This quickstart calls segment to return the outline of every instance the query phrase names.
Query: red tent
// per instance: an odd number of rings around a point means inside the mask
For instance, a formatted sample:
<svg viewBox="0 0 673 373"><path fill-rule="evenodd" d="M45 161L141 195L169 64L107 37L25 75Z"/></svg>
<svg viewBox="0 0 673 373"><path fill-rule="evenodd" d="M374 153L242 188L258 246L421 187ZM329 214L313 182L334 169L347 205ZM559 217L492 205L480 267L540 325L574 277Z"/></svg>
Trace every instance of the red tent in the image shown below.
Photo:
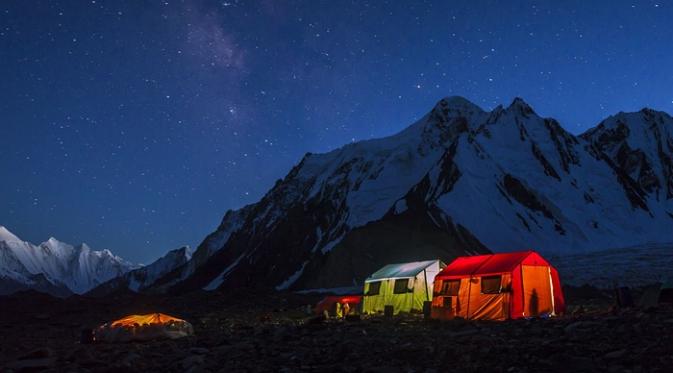
<svg viewBox="0 0 673 373"><path fill-rule="evenodd" d="M432 310L432 318L448 319L458 317L469 319L481 319L500 320L549 315L557 315L565 312L565 302L558 273L556 269L537 253L533 251L520 252L458 257L435 277Z"/></svg>
<svg viewBox="0 0 673 373"><path fill-rule="evenodd" d="M315 314L322 314L325 310L332 316L336 315L339 316L344 305L348 304L350 309L349 313L354 314L359 313L359 306L362 300L362 295L330 295L322 299L316 306L314 310Z"/></svg>

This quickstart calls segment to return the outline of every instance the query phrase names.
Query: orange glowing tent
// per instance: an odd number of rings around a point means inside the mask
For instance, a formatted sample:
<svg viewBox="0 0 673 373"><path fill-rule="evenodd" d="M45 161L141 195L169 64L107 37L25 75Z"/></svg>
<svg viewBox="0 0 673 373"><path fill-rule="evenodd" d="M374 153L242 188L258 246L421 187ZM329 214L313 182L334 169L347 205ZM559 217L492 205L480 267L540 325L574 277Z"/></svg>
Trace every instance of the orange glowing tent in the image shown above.
<svg viewBox="0 0 673 373"><path fill-rule="evenodd" d="M136 315L131 315L118 320L107 323L95 329L93 334L95 342L117 342L144 341L158 339L175 339L193 335L193 328L191 324L184 320L160 313L152 313L154 314Z"/></svg>
<svg viewBox="0 0 673 373"><path fill-rule="evenodd" d="M560 315L565 312L565 302L558 273L556 269L537 253L533 251L459 257L450 264L435 277L431 317L441 319L449 319L454 318L499 320Z"/></svg>

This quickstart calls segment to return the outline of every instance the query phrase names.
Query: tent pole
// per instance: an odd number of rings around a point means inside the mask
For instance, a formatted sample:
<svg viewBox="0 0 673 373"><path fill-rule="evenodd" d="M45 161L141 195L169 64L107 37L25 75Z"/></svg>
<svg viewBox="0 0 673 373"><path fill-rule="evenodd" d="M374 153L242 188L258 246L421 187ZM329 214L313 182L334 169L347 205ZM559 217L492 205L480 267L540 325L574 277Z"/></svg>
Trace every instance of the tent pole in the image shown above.
<svg viewBox="0 0 673 373"><path fill-rule="evenodd" d="M556 316L555 308L554 295L554 288L551 271L551 267L548 267L549 276L549 280L551 292L552 313L552 316Z"/></svg>
<svg viewBox="0 0 673 373"><path fill-rule="evenodd" d="M524 318L526 313L525 306L525 301L526 295L524 287L523 265L524 264L522 264L518 267L520 267L521 279L521 284L522 304L522 315Z"/></svg>
<svg viewBox="0 0 673 373"><path fill-rule="evenodd" d="M470 306L470 299L472 283L472 276L471 274L468 278L468 298L467 302L466 319L469 320L470 320L470 314L469 316Z"/></svg>
<svg viewBox="0 0 673 373"><path fill-rule="evenodd" d="M426 297L426 301L429 301L428 286L427 277L426 268L424 268L423 271L424 275L425 289Z"/></svg>

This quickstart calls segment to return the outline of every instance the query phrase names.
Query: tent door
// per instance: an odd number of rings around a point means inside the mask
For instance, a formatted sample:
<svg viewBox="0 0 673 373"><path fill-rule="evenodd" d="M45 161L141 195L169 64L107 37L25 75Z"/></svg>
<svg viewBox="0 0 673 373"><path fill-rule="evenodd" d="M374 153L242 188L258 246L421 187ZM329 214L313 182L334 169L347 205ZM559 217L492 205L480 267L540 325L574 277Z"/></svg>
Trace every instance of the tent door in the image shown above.
<svg viewBox="0 0 673 373"><path fill-rule="evenodd" d="M549 279L549 267L545 266L540 266L522 265L523 288L524 304L524 316L530 317L553 313L553 299L552 290Z"/></svg>

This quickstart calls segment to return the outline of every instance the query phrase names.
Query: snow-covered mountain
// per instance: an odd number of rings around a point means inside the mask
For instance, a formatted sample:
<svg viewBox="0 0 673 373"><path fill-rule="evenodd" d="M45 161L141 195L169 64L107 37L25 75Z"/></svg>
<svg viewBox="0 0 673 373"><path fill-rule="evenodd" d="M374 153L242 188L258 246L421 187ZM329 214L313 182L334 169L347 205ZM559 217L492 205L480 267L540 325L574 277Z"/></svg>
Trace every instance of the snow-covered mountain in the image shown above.
<svg viewBox="0 0 673 373"><path fill-rule="evenodd" d="M52 237L38 246L20 239L4 227L0 225L0 292L5 294L24 289L34 289L44 291L56 295L66 295L70 293L83 293L104 282L121 275L137 267L112 254L109 250L94 251L85 244L74 246L61 242Z"/></svg>
<svg viewBox="0 0 673 373"><path fill-rule="evenodd" d="M356 284L381 265L389 262L438 258L450 260L457 255L488 251L509 251L534 248L548 255L574 254L653 243L673 243L673 120L668 114L647 109L634 113L619 113L578 137L566 131L555 119L539 117L529 105L517 97L508 107L500 106L489 112L460 97L450 97L440 100L427 115L398 134L385 138L352 143L325 154L308 154L257 203L227 213L218 229L202 242L191 261L156 282L154 289L178 291L238 286L284 289L335 287Z"/></svg>
<svg viewBox="0 0 673 373"><path fill-rule="evenodd" d="M192 256L191 248L185 246L171 251L165 255L149 265L132 270L120 276L103 283L87 293L88 295L99 296L103 296L116 291L123 290L130 290L134 292L141 292L153 285L158 279L177 268L187 263Z"/></svg>

